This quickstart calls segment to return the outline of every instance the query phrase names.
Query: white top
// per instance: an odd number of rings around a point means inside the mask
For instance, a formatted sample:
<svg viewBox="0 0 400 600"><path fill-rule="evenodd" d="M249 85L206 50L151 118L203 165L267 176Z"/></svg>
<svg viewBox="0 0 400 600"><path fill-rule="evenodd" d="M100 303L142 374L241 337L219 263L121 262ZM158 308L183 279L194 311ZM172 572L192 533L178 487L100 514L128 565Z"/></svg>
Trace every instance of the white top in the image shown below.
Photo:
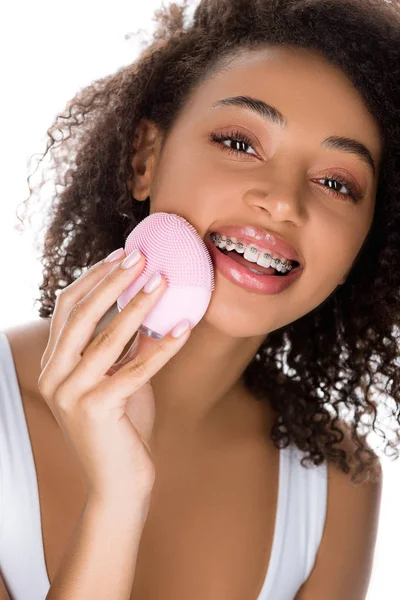
<svg viewBox="0 0 400 600"><path fill-rule="evenodd" d="M42 536L39 498L35 465L19 387L11 350L5 333L0 330L0 571L12 600L45 600L50 584L46 569ZM257 600L292 600L312 570L321 540L325 522L327 501L327 465L306 468L300 464L301 452L293 446L280 451L279 484L277 511L271 557L263 586Z"/></svg>

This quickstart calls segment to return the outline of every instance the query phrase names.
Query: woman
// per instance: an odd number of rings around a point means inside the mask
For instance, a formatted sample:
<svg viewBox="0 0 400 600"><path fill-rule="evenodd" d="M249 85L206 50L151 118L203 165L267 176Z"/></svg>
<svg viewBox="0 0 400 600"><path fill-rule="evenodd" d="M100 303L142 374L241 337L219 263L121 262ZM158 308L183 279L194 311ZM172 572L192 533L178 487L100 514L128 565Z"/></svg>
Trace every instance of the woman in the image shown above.
<svg viewBox="0 0 400 600"><path fill-rule="evenodd" d="M0 338L2 350L0 459L2 488L0 563L3 580L2 600L103 598L221 600L358 600L366 597L375 545L382 477L378 457L367 444L366 434L378 429L383 397L376 398L375 389L384 390L396 407L400 398L395 327L399 322L399 143L399 63L400 3L371 0L202 0L188 23L185 4L160 10L154 40L135 63L79 92L49 129L50 145L58 172L57 187L45 232L39 321L8 329ZM177 338L168 335L160 342L136 334L139 324L166 288L165 277L152 293L140 292L126 310L116 311L116 299L144 267L144 257L127 269L120 269L126 235L147 215L162 211L181 215L194 226L214 257L215 287L206 315L196 327ZM252 265L226 247L239 242L243 241L286 262L290 258L300 264L300 275L278 294L265 292L263 275L251 274ZM216 251L226 255L227 273L215 261Z"/></svg>

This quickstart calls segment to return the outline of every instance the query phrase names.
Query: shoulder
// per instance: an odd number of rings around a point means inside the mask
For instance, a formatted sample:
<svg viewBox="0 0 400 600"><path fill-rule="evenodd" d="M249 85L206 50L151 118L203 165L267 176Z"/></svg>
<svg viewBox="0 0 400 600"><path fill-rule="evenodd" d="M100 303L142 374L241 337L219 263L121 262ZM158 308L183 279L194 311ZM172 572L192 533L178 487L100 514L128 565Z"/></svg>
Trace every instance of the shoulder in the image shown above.
<svg viewBox="0 0 400 600"><path fill-rule="evenodd" d="M17 374L20 389L28 395L40 396L37 385L38 380L42 370L41 361L49 340L51 324L52 318L40 318L36 320L12 326L3 330L7 338L10 345ZM110 321L118 312L114 304L100 319L90 339L91 342L101 329L107 325ZM123 356L130 346L131 341L126 346L118 360Z"/></svg>
<svg viewBox="0 0 400 600"><path fill-rule="evenodd" d="M26 393L35 395L38 394L37 383L41 370L41 359L47 345L50 329L50 319L39 318L40 319L12 326L3 330L6 336L10 346L17 374L20 389Z"/></svg>
<svg viewBox="0 0 400 600"><path fill-rule="evenodd" d="M321 597L327 600L363 600L367 592L371 573L378 526L382 484L382 470L378 461L377 473L373 480L357 483L351 482L351 476L345 473L335 464L329 462L327 467L328 487L327 508L325 526L313 571L295 600L316 600ZM347 426L341 425L345 436L341 446L351 455L355 450Z"/></svg>

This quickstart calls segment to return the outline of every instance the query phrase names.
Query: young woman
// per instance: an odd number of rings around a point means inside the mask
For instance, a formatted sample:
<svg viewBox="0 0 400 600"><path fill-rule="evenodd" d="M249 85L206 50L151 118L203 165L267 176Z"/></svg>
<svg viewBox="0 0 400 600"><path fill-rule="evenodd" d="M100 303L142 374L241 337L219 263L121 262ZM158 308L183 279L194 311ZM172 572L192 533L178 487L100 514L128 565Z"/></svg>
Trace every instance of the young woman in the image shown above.
<svg viewBox="0 0 400 600"><path fill-rule="evenodd" d="M186 4L160 10L153 42L134 63L80 91L50 128L48 147L58 170L55 194L46 225L39 320L8 329L0 334L0 520L1 599L24 600L125 600L360 600L366 597L376 538L382 475L377 455L367 443L366 434L379 429L380 409L389 398L396 427L400 397L396 327L399 323L400 255L399 0L201 0L189 21ZM166 278L151 292L143 289L121 313L116 310L116 298L143 271L145 257L123 269L125 238L144 217L160 211L179 214L194 226L214 256L215 288L207 312L197 326L176 338L169 334L159 342L136 332L167 286ZM271 294L265 273L257 275L239 252L226 250L241 243L301 268L288 286ZM387 438L385 448L396 452L396 444Z"/></svg>

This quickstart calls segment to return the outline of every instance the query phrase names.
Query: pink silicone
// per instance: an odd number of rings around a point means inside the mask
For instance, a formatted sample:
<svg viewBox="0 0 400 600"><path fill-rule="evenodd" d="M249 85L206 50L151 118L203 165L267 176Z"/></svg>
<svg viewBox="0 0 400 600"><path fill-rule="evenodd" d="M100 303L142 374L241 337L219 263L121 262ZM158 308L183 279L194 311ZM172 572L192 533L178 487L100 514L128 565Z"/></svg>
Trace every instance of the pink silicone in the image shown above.
<svg viewBox="0 0 400 600"><path fill-rule="evenodd" d="M206 245L194 227L180 215L158 212L150 215L138 224L127 237L125 245L126 254L130 254L134 249L139 249L146 258L146 264L141 274L121 295L117 301L118 310L122 310L133 297L139 292L154 273L158 271L166 278L168 286L153 309L149 312L142 324L151 331L155 332L157 337L162 337L167 333L181 320L188 319L193 329L204 315L208 307L214 287L214 271L212 261Z"/></svg>

